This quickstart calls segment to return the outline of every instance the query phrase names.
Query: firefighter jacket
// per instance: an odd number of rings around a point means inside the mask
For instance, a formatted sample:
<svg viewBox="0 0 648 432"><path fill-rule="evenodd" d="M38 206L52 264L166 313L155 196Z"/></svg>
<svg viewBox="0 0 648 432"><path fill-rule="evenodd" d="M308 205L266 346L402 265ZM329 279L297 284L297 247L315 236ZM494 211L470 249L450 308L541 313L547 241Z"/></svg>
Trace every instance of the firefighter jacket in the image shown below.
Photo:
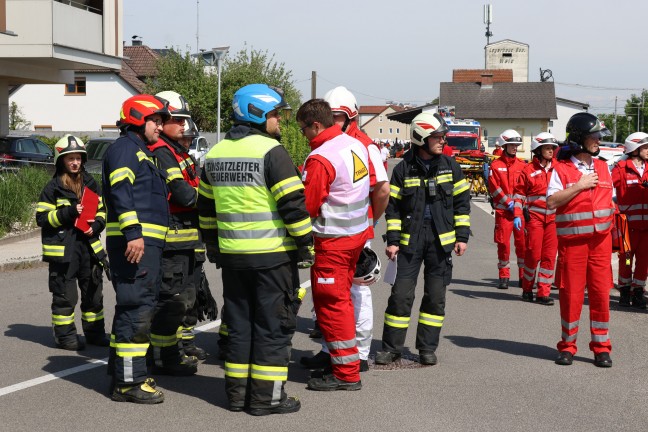
<svg viewBox="0 0 648 432"><path fill-rule="evenodd" d="M612 180L606 163L594 157L593 162L595 171L599 179L598 184L593 188L581 191L570 201L557 209L555 218L558 239L567 240L587 237L595 233L605 234L611 231L613 215L616 210L612 198ZM554 169L565 189L570 187L579 181L582 174L571 160L564 160L557 163Z"/></svg>
<svg viewBox="0 0 648 432"><path fill-rule="evenodd" d="M619 161L612 170L612 178L613 184L616 190L617 203L620 212L626 215L630 229L644 230L648 230L648 182L648 169L644 169L643 177L640 174L635 165L630 159Z"/></svg>
<svg viewBox="0 0 648 432"><path fill-rule="evenodd" d="M103 163L102 178L104 197L107 213L106 239L108 248L114 247L118 248L125 247L126 242L143 237L145 243L163 247L169 223L169 207L167 199L168 192L163 174L156 165L154 156L140 137L133 132L128 132L113 143L106 152Z"/></svg>
<svg viewBox="0 0 648 432"><path fill-rule="evenodd" d="M439 155L437 168L428 173L426 167L414 154L416 149L407 152L400 163L394 168L390 184L390 200L386 210L387 230L387 245L399 245L401 251L407 252L416 250L417 242L423 237L419 234L422 228L426 203L431 203L432 221L444 251L449 254L453 249L456 242L467 243L470 232L470 188L464 177L460 167L454 159L444 155ZM433 186L428 188L432 180Z"/></svg>
<svg viewBox="0 0 648 432"><path fill-rule="evenodd" d="M266 269L298 259L295 251L299 247L312 245L312 229L310 217L305 208L304 189L297 170L288 153L278 140L247 125L238 125L229 131L224 140L215 145L207 154L200 182L198 203L200 226L206 245L219 245L221 266L237 269Z"/></svg>
<svg viewBox="0 0 648 432"><path fill-rule="evenodd" d="M515 204L513 216L523 218L523 207L526 207L531 218L547 223L552 223L555 219L555 210L551 210L547 209L547 202L546 194L553 170L553 165L548 170L541 166L538 158L534 158L532 163L526 165L523 169L514 188Z"/></svg>
<svg viewBox="0 0 648 432"><path fill-rule="evenodd" d="M500 158L492 161L488 178L488 190L492 197L495 209L501 211L507 210L509 205L517 199L522 199L523 197L516 196L514 192L514 188L522 171L527 164L515 157L509 157L503 154ZM522 209L522 206L519 201L516 206Z"/></svg>
<svg viewBox="0 0 648 432"><path fill-rule="evenodd" d="M166 176L166 183L170 193L169 199L170 215L169 229L166 238L165 250L195 250L203 247L202 240L199 233L198 211L196 207L198 195L199 175L196 170L195 162L191 155L180 144L161 134L158 142L147 147L155 154L157 165Z"/></svg>
<svg viewBox="0 0 648 432"><path fill-rule="evenodd" d="M43 261L55 263L69 263L73 252L74 242L78 238L74 224L79 215L75 206L81 202L73 191L68 189L62 184L59 176L55 174L55 177L47 183L40 196L36 212L36 221L38 226L42 228L41 235L42 239ZM100 240L100 234L106 224L104 207L101 198L101 192L98 184L90 174L84 171L82 172L84 188L88 188L100 196L99 205L94 221L91 225L93 232L92 237L87 237L96 258L100 261L107 257Z"/></svg>

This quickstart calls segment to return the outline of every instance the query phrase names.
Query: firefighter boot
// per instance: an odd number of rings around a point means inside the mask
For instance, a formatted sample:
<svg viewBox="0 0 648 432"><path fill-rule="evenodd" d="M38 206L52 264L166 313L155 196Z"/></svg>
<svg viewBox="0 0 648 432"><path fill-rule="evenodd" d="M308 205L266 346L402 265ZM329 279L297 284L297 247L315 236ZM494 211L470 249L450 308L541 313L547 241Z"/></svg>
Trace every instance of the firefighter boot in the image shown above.
<svg viewBox="0 0 648 432"><path fill-rule="evenodd" d="M85 349L85 344L78 335L75 335L73 339L62 341L57 341L56 346L58 348L71 351L80 351Z"/></svg>
<svg viewBox="0 0 648 432"><path fill-rule="evenodd" d="M195 345L195 341L193 340L186 340L182 342L183 350L186 355L190 357L195 357L199 360L204 360L207 358L207 354L205 350Z"/></svg>
<svg viewBox="0 0 648 432"><path fill-rule="evenodd" d="M135 386L115 387L111 395L111 400L119 402L130 402L142 404L156 404L164 401L164 394L160 391L152 387L146 382Z"/></svg>
<svg viewBox="0 0 648 432"><path fill-rule="evenodd" d="M375 362L376 364L381 365L387 365L397 360L401 357L401 353L396 353L385 351L381 351L376 353Z"/></svg>
<svg viewBox="0 0 648 432"><path fill-rule="evenodd" d="M317 320L314 321L314 326L310 333L309 334L309 338L316 339L322 338L322 334L318 324Z"/></svg>
<svg viewBox="0 0 648 432"><path fill-rule="evenodd" d="M289 397L278 405L270 408L252 408L248 411L250 415L258 416L262 416L272 414L284 414L293 413L299 411L301 404L299 400L295 397Z"/></svg>
<svg viewBox="0 0 648 432"><path fill-rule="evenodd" d="M500 289L508 289L509 279L510 278L499 278L499 282L497 288Z"/></svg>
<svg viewBox="0 0 648 432"><path fill-rule="evenodd" d="M644 297L643 287L635 287L634 289L633 287L631 302L633 307L639 309L646 309L647 305L646 300Z"/></svg>
<svg viewBox="0 0 648 432"><path fill-rule="evenodd" d="M619 306L624 307L630 307L631 305L631 290L629 286L619 286L618 289L620 293L619 302Z"/></svg>
<svg viewBox="0 0 648 432"><path fill-rule="evenodd" d="M532 291L523 291L522 294L522 301L529 302L533 302L534 296Z"/></svg>

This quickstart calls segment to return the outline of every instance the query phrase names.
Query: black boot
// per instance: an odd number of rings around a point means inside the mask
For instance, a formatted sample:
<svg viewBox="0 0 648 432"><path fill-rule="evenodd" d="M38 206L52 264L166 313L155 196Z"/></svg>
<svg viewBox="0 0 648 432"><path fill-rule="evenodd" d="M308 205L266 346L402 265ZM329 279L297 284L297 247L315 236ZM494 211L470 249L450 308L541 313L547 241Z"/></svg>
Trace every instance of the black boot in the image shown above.
<svg viewBox="0 0 648 432"><path fill-rule="evenodd" d="M533 292L531 291L523 291L522 296L522 300L526 302L533 302L534 298Z"/></svg>
<svg viewBox="0 0 648 432"><path fill-rule="evenodd" d="M322 338L322 334L317 321L315 319L314 323L314 327L312 330L309 334L309 338L316 339Z"/></svg>
<svg viewBox="0 0 648 432"><path fill-rule="evenodd" d="M510 278L499 278L499 282L497 288L500 289L508 289L509 279Z"/></svg>
<svg viewBox="0 0 648 432"><path fill-rule="evenodd" d="M331 358L330 354L323 351L320 351L319 353L311 357L302 357L299 362L304 366L309 369L321 369L331 364Z"/></svg>
<svg viewBox="0 0 648 432"><path fill-rule="evenodd" d="M633 307L639 309L646 309L647 305L646 298L645 300L643 289L642 287L635 287L632 292L632 296L631 301Z"/></svg>
<svg viewBox="0 0 648 432"><path fill-rule="evenodd" d="M630 307L631 305L631 290L629 286L619 286L618 289L620 293L619 302L619 306L624 307Z"/></svg>

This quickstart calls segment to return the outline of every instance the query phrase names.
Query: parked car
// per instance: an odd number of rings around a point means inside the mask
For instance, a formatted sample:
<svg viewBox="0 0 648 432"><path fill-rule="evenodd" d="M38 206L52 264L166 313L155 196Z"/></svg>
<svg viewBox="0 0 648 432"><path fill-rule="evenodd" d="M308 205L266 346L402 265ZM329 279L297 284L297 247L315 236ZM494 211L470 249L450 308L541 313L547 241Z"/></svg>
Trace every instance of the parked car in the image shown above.
<svg viewBox="0 0 648 432"><path fill-rule="evenodd" d="M108 148L117 138L111 137L104 137L102 138L96 138L88 140L86 144L86 149L88 157L86 164L86 170L91 174L95 174L100 175L102 172L102 164L103 158Z"/></svg>
<svg viewBox="0 0 648 432"><path fill-rule="evenodd" d="M603 143L606 145L600 147L600 152L598 158L606 162L610 171L614 166L621 158L624 154L624 147L611 147L607 145L610 143Z"/></svg>
<svg viewBox="0 0 648 432"><path fill-rule="evenodd" d="M195 138L194 138L190 146L189 153L195 160L201 168L204 166L205 156L209 150L209 144L205 137L200 136Z"/></svg>
<svg viewBox="0 0 648 432"><path fill-rule="evenodd" d="M52 149L46 144L34 136L6 136L0 138L0 166L9 167L18 167L32 165L41 165L53 169L54 155Z"/></svg>

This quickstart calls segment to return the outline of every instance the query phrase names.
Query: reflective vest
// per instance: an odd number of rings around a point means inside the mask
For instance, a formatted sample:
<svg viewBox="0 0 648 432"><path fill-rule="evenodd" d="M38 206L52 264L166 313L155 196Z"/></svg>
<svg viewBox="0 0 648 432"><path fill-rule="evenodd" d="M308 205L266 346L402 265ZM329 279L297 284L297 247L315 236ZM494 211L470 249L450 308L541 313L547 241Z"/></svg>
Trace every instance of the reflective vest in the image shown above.
<svg viewBox="0 0 648 432"><path fill-rule="evenodd" d="M282 252L297 249L294 241L288 234L283 221L277 211L276 202L266 183L264 160L267 153L276 146L280 145L279 141L260 135L253 135L237 140L226 139L214 146L206 156L204 169L211 185L216 206L216 214L219 246L221 254L256 254Z"/></svg>
<svg viewBox="0 0 648 432"><path fill-rule="evenodd" d="M612 227L613 216L615 209L612 200L612 180L607 166L602 160L594 159L594 168L599 177L599 182L597 186L588 190L583 190L568 203L558 208L556 214L556 225L558 237L563 240L575 239L593 235L594 233L603 234L609 233ZM558 162L554 168L564 186L565 190L578 182L582 174L570 160Z"/></svg>
<svg viewBox="0 0 648 432"><path fill-rule="evenodd" d="M643 182L648 180L648 169L644 170L643 176L640 176L638 171L631 160L624 160L617 163L612 172L612 176L617 195L617 201L620 212L626 215L628 224L631 229L648 230L648 187L643 186Z"/></svg>
<svg viewBox="0 0 648 432"><path fill-rule="evenodd" d="M199 176L196 172L194 160L189 153L180 154L175 149L162 139L161 138L158 142L147 147L152 151L162 147L167 147L178 163L178 170L167 170L167 183L175 176L181 176L188 184L197 189L199 185ZM169 204L171 214L195 211L195 208L179 206L171 202Z"/></svg>
<svg viewBox="0 0 648 432"><path fill-rule="evenodd" d="M556 210L548 210L546 202L547 201L546 194L551 176L553 171L553 166L548 170L541 166L535 157L533 162L525 167L522 172L520 180L516 186L516 197L515 216L522 217L522 211L517 204L519 199L527 207L531 217L549 223L554 221Z"/></svg>
<svg viewBox="0 0 648 432"><path fill-rule="evenodd" d="M342 133L326 142L311 152L309 157L317 155L327 160L334 168L336 176L331 184L329 193L320 209L320 213L313 223L313 232L316 237L339 237L350 236L364 232L369 226L369 191L370 185L368 151L361 142Z"/></svg>

